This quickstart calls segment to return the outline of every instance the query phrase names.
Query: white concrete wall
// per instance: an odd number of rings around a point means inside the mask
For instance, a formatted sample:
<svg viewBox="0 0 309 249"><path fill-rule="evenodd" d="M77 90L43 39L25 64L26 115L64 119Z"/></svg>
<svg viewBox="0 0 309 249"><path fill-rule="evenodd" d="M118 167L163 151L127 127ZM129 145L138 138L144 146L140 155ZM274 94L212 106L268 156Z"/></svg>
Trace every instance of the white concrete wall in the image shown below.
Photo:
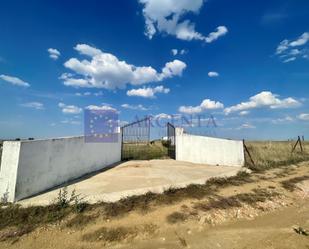
<svg viewBox="0 0 309 249"><path fill-rule="evenodd" d="M243 142L241 141L223 139L185 134L180 130L176 132L176 160L213 165L236 166L244 166L244 155Z"/></svg>
<svg viewBox="0 0 309 249"><path fill-rule="evenodd" d="M4 142L1 166L0 171L0 197L7 192L9 193L9 201L16 201L25 198L84 175L103 168L121 160L121 140L120 135L117 143L84 143L84 137L63 138L44 140L24 141Z"/></svg>

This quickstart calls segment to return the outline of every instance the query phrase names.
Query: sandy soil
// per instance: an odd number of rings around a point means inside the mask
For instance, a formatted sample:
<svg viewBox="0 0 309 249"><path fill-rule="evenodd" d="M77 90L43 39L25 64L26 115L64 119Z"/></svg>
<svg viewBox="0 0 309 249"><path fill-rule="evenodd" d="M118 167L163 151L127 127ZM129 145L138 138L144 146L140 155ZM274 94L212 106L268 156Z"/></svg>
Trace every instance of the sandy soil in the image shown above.
<svg viewBox="0 0 309 249"><path fill-rule="evenodd" d="M177 248L278 248L309 248L309 236L298 234L293 228L302 228L309 231L309 180L298 182L293 193L282 187L282 181L302 176L309 176L309 162L272 170L265 173L251 175L254 182L241 185L222 188L216 196L226 197L249 192L253 189L265 189L278 193L279 195L264 202L258 202L254 206L246 204L225 209L215 208L206 211L195 208L199 204L209 201L209 199L187 199L175 204L167 206L155 206L146 212L135 211L118 218L107 219L101 216L99 210L94 214L98 217L93 221L81 227L68 228L66 224L70 221L65 220L59 224L48 225L37 229L31 233L13 241L0 242L0 248L18 248L22 249L53 248L57 249L68 248L76 249L109 248L132 248L136 249L149 248L164 248L168 249ZM127 228L129 232L119 236L115 235L111 238L117 237L116 241L107 241L102 233L98 232L103 227L109 229ZM167 217L175 211L185 213L187 218L183 221L173 224L167 222Z"/></svg>

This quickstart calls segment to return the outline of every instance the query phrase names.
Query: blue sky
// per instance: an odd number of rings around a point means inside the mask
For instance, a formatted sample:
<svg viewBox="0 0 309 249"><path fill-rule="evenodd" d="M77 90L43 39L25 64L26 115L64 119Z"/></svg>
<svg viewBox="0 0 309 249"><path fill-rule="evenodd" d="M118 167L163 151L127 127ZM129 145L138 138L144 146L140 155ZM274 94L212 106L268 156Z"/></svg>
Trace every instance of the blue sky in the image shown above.
<svg viewBox="0 0 309 249"><path fill-rule="evenodd" d="M215 134L222 137L256 139L286 139L301 135L309 136L309 2L305 0L284 1L172 0L58 1L12 1L1 1L0 16L1 37L0 45L0 138L69 136L83 134L83 109L118 109L121 121L134 120L136 115L140 117L147 115L166 117L176 114L214 116L218 126Z"/></svg>

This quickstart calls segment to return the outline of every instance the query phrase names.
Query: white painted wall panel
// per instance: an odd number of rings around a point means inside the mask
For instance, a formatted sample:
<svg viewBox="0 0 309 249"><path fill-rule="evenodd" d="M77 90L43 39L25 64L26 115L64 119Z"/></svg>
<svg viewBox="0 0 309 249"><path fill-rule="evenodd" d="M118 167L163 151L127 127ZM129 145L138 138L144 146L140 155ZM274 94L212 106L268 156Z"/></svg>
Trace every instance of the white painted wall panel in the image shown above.
<svg viewBox="0 0 309 249"><path fill-rule="evenodd" d="M15 172L17 174L15 187L10 182L10 186L15 189L15 196L10 192L10 201L16 201L25 198L66 182L77 178L88 173L99 170L121 160L121 141L120 136L117 143L84 143L84 137L74 137L70 138L64 138L44 140L24 141L20 141L20 150L12 149L5 150L5 145L4 143L3 157L10 157L18 152L19 158ZM6 168L12 166L12 162L4 160L0 166ZM0 179L7 179L6 175L9 170L0 170ZM0 190L0 196L4 189Z"/></svg>
<svg viewBox="0 0 309 249"><path fill-rule="evenodd" d="M201 136L197 136L188 134L184 134L180 132L176 133L176 160L185 161L196 163L200 163L212 165L237 166L244 166L244 157L243 142L241 141L223 139Z"/></svg>

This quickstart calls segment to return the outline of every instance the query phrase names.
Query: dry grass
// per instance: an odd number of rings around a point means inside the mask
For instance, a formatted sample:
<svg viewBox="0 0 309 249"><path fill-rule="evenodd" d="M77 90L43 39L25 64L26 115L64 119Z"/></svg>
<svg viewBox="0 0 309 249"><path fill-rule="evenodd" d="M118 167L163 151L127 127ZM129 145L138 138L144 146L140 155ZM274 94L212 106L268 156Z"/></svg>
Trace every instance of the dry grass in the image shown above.
<svg viewBox="0 0 309 249"><path fill-rule="evenodd" d="M296 188L296 184L303 181L308 180L309 180L309 176L307 175L304 176L292 178L288 180L282 181L281 183L283 188L287 189L289 191L294 191Z"/></svg>
<svg viewBox="0 0 309 249"><path fill-rule="evenodd" d="M208 201L195 204L194 208L200 210L204 211L208 211L214 209L227 209L235 207L240 207L244 204L247 204L251 206L255 206L256 203L260 202L264 202L268 200L271 200L273 197L278 196L278 193L264 189L253 189L252 192L238 194L228 197L221 197L211 198Z"/></svg>
<svg viewBox="0 0 309 249"><path fill-rule="evenodd" d="M271 168L278 167L285 165L294 164L303 161L309 160L309 142L303 142L304 153L301 153L298 146L292 154L292 148L296 141L284 141L282 142L270 141L268 142L246 142L247 147L255 163L255 165L252 164L246 152L246 163L249 168L253 170L258 171L266 170Z"/></svg>
<svg viewBox="0 0 309 249"><path fill-rule="evenodd" d="M27 231L30 232L39 226L43 224L56 223L61 221L73 214L76 214L75 218L71 222L72 226L80 224L87 222L82 215L82 212L89 208L89 205L81 201L74 191L70 194L67 191L65 187L59 191L58 199L52 204L48 206L32 206L25 208L17 204L9 204L4 207L0 207L0 231L9 228L13 228L18 230L18 232L11 233L11 237L13 236L18 237L26 233Z"/></svg>
<svg viewBox="0 0 309 249"><path fill-rule="evenodd" d="M187 243L185 239L186 238L180 237L175 231L175 234L180 243L181 246L184 247L188 247Z"/></svg>
<svg viewBox="0 0 309 249"><path fill-rule="evenodd" d="M158 159L167 157L168 153L168 149L165 145L164 147L161 141L157 141L151 144L124 144L123 147L123 156L125 160L143 160Z"/></svg>
<svg viewBox="0 0 309 249"><path fill-rule="evenodd" d="M11 228L6 231L4 231L0 232L0 242L5 241L11 241L12 243L16 242L19 238L20 237L33 231L34 229L34 227L30 225L25 225L27 226L17 227Z"/></svg>
<svg viewBox="0 0 309 249"><path fill-rule="evenodd" d="M70 228L83 228L88 224L97 218L96 217L96 216L87 215L81 214L76 214L75 216L66 223L66 226Z"/></svg>
<svg viewBox="0 0 309 249"><path fill-rule="evenodd" d="M172 213L166 217L168 223L173 224L180 222L183 222L187 220L188 218L188 214L181 212L177 212L177 211Z"/></svg>
<svg viewBox="0 0 309 249"><path fill-rule="evenodd" d="M107 243L118 242L130 239L132 239L137 236L141 234L145 234L149 235L154 234L158 227L152 224L147 224L140 227L126 227L122 226L116 227L103 227L91 233L86 234L81 238L85 241L92 242L101 241Z"/></svg>

